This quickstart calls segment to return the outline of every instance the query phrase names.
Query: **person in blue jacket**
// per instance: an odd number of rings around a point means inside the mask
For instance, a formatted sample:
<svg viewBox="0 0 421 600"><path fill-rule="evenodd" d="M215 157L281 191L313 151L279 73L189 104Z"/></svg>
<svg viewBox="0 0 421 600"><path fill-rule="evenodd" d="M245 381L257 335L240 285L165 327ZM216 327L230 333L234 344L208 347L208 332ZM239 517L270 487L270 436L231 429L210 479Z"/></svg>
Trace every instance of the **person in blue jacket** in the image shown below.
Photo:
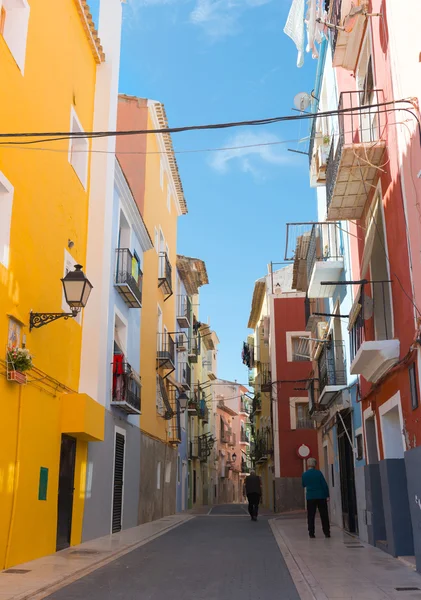
<svg viewBox="0 0 421 600"><path fill-rule="evenodd" d="M330 538L330 526L328 508L329 489L326 481L321 471L316 468L318 462L313 458L309 458L307 462L308 470L302 474L302 484L306 491L307 507L308 529L310 538L315 538L315 519L316 511L318 508L321 520L323 532L326 538Z"/></svg>

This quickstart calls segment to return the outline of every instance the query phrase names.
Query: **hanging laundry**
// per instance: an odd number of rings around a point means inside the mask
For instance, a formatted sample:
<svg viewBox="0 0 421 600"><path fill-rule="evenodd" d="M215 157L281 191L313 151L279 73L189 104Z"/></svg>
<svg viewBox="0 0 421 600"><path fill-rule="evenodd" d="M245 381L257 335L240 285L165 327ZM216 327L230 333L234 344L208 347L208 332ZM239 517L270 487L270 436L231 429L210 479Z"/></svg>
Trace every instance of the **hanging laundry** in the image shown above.
<svg viewBox="0 0 421 600"><path fill-rule="evenodd" d="M312 57L317 59L319 55L315 45L316 29L317 21L316 23L317 13L317 5L316 0L307 0L307 11L305 21L307 32L307 41L308 39L306 50L308 52L312 51Z"/></svg>
<svg viewBox="0 0 421 600"><path fill-rule="evenodd" d="M284 33L292 39L295 44L298 51L297 62L297 67L302 67L304 63L304 46L305 42L304 27L304 18L305 0L293 0L284 29Z"/></svg>

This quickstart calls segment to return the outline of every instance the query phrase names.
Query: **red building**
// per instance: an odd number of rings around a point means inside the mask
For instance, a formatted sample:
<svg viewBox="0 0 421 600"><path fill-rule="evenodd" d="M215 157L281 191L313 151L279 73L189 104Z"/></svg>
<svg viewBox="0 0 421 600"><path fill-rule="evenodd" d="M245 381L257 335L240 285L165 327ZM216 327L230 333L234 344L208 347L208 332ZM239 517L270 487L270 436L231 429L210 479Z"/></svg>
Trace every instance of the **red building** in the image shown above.
<svg viewBox="0 0 421 600"><path fill-rule="evenodd" d="M306 446L310 451L307 457L318 458L317 432L308 412L308 395L306 383L311 376L312 364L309 359L307 339L310 333L306 329L305 306L305 294L291 290L293 268L289 266L273 274L274 293L272 297L271 314L271 359L272 365L273 399L274 458L275 508L279 512L304 508L304 492L301 482L301 476L305 467L305 461L299 451L305 455Z"/></svg>

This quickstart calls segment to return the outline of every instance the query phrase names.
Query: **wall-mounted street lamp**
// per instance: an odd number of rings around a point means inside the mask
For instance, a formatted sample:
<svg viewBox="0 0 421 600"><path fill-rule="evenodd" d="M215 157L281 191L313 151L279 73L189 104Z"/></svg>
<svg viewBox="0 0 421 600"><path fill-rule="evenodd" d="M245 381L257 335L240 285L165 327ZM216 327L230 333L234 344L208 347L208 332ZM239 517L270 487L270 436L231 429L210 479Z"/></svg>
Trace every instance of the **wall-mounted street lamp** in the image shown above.
<svg viewBox="0 0 421 600"><path fill-rule="evenodd" d="M236 453L234 453L233 452L232 457L233 462L235 462L237 457Z"/></svg>
<svg viewBox="0 0 421 600"><path fill-rule="evenodd" d="M183 412L186 410L189 399L186 393L185 392L181 392L178 397L178 401L180 406L180 410Z"/></svg>
<svg viewBox="0 0 421 600"><path fill-rule="evenodd" d="M30 331L34 328L39 328L49 323L61 318L67 319L70 318L75 318L86 305L93 286L82 271L82 265L77 264L74 271L68 272L65 277L61 279L67 304L68 304L72 311L68 313L63 312L59 313L40 313L30 312Z"/></svg>

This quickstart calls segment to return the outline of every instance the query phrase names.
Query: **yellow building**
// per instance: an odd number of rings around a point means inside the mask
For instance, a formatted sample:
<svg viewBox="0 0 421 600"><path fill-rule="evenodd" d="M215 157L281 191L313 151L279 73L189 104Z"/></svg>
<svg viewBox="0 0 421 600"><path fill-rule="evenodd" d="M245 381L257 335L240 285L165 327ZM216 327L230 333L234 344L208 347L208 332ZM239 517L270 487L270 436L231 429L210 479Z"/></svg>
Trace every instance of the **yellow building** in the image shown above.
<svg viewBox="0 0 421 600"><path fill-rule="evenodd" d="M179 216L187 213L187 207L169 133L131 138L125 136L117 141L118 156L148 230L154 242L155 251L147 252L144 261L143 286L145 290L142 307L141 338L142 343L140 373L142 381L141 450L141 466L139 518L142 523L176 512L176 493L177 445L181 442L179 422L180 417L177 399L178 391L176 368L176 284L175 276L177 252L177 222ZM158 102L130 96L120 95L119 100L118 129L158 129L168 127L164 105ZM126 153L134 149L144 154L132 155Z"/></svg>
<svg viewBox="0 0 421 600"><path fill-rule="evenodd" d="M2 413L0 421L0 569L42 556L81 540L88 441L104 439L104 408L87 395L78 393L83 315L29 329L30 310L49 313L70 312L59 280L77 264L86 265L90 167L89 153L90 141L85 139L64 140L22 147L0 145L0 337L3 341L3 356L0 362L0 398ZM2 93L0 97L0 131L7 132L89 131L93 129L97 71L104 60L104 53L84 0L23 0L14 7L0 0L1 18L0 41L0 71L2 75ZM18 370L26 368L7 352L7 347L27 348L32 356L32 367L22 375Z"/></svg>
<svg viewBox="0 0 421 600"><path fill-rule="evenodd" d="M254 330L252 335L248 336L247 344L250 358L249 369L249 383L254 389L254 396L251 415L253 444L252 456L256 472L262 479L263 500L262 501L265 508L273 509L274 496L273 489L273 446L272 413L271 407L272 399L271 357L269 348L270 328L269 306L266 291L266 277L255 282L250 314L248 323L248 327Z"/></svg>

